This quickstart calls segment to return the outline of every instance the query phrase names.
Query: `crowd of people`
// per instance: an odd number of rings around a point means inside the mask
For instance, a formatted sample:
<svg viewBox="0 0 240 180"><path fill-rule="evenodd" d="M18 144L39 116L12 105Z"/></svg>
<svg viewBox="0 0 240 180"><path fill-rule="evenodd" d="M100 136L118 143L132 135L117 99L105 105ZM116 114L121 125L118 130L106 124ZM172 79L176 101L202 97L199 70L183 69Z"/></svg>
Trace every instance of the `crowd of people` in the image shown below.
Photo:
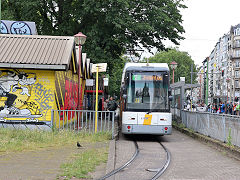
<svg viewBox="0 0 240 180"><path fill-rule="evenodd" d="M219 104L214 103L212 104L208 104L207 108L208 112L220 114L225 114L236 115L240 115L240 106L239 102L237 102L229 103L229 102L225 104L224 102L220 102Z"/></svg>

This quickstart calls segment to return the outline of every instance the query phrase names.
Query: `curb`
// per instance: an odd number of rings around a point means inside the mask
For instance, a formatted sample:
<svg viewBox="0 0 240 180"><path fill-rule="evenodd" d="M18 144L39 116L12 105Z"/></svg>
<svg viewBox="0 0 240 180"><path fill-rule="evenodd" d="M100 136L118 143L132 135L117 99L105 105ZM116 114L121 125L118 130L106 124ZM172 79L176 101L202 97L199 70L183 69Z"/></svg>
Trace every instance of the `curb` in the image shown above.
<svg viewBox="0 0 240 180"><path fill-rule="evenodd" d="M208 144L212 145L212 147L216 149L221 151L222 152L226 152L227 155L236 159L240 161L240 148L235 146L231 147L227 145L227 144L215 139L213 139L210 137L192 131L187 128L181 128L175 125L172 125L175 129L193 138Z"/></svg>
<svg viewBox="0 0 240 180"><path fill-rule="evenodd" d="M115 139L114 139L110 141L109 146L109 151L107 164L106 169L106 174L114 170L115 168L115 157L116 147L116 143ZM115 178L112 176L107 179L112 180Z"/></svg>

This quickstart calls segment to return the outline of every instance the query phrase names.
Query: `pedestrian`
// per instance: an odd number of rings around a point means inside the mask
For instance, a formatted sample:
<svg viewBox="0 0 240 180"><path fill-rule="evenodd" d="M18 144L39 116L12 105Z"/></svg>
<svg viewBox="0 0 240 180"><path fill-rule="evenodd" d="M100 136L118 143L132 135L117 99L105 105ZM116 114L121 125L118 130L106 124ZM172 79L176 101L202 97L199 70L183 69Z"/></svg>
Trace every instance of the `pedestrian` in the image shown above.
<svg viewBox="0 0 240 180"><path fill-rule="evenodd" d="M213 103L212 108L212 112L215 113L217 112L217 108L216 103Z"/></svg>
<svg viewBox="0 0 240 180"><path fill-rule="evenodd" d="M236 106L236 115L239 115L240 107L239 101Z"/></svg>
<svg viewBox="0 0 240 180"><path fill-rule="evenodd" d="M109 102L107 98L104 102L103 107L104 107L104 111L107 111L108 103Z"/></svg>
<svg viewBox="0 0 240 180"><path fill-rule="evenodd" d="M221 113L225 113L225 104L221 102Z"/></svg>
<svg viewBox="0 0 240 180"><path fill-rule="evenodd" d="M115 110L116 110L118 106L116 102L113 98L114 97L110 97L107 107L108 111L114 111L114 117L115 115ZM112 120L112 115L110 115L110 120Z"/></svg>
<svg viewBox="0 0 240 180"><path fill-rule="evenodd" d="M233 108L233 115L236 115L236 105L238 104L234 103Z"/></svg>
<svg viewBox="0 0 240 180"><path fill-rule="evenodd" d="M229 114L232 115L232 112L233 108L232 110L233 106L232 103L229 103Z"/></svg>
<svg viewBox="0 0 240 180"><path fill-rule="evenodd" d="M100 98L98 105L98 111L102 111L103 110L102 107L102 98Z"/></svg>
<svg viewBox="0 0 240 180"><path fill-rule="evenodd" d="M118 105L117 104L115 100L114 101L113 97L110 97L107 107L108 110L111 111L115 111L116 110Z"/></svg>

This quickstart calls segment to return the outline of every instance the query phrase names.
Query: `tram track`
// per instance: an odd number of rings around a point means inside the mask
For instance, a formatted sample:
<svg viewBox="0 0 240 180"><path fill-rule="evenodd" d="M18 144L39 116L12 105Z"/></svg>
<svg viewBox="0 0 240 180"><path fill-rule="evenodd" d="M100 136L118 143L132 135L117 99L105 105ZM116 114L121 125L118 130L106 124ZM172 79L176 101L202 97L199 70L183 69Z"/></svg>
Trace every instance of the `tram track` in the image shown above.
<svg viewBox="0 0 240 180"><path fill-rule="evenodd" d="M134 141L135 147L135 152L134 154L129 161L128 160L125 164L118 168L110 172L101 178L97 180L103 180L111 176L116 174L132 163L136 158L139 154L139 149L138 145L136 141Z"/></svg>
<svg viewBox="0 0 240 180"><path fill-rule="evenodd" d="M155 180L157 179L165 172L169 165L171 160L171 155L167 148L158 140L158 141L165 151L167 155L166 160L162 168L157 169L157 171L155 175L151 178L151 180Z"/></svg>
<svg viewBox="0 0 240 180"><path fill-rule="evenodd" d="M146 171L153 172L157 172L152 176L151 180L155 180L157 179L165 172L169 165L171 160L171 155L167 148L161 143L159 139L156 141L161 145L164 150L166 154L166 159L164 164L161 168L155 169L146 169ZM103 180L108 178L116 174L124 169L128 166L132 164L135 159L136 159L140 152L138 144L136 140L134 140L135 148L135 152L129 161L128 161L124 164L118 168L110 172L104 176L97 180Z"/></svg>

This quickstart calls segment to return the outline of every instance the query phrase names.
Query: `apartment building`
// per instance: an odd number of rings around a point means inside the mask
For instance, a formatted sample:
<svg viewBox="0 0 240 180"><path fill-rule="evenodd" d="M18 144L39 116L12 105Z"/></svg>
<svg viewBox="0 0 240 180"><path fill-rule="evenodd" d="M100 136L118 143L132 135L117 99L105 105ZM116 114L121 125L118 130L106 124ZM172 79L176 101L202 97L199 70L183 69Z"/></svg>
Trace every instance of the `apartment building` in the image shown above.
<svg viewBox="0 0 240 180"><path fill-rule="evenodd" d="M232 62L232 76L231 81L232 87L231 85L232 91L232 95L233 93L234 97L240 97L240 61L240 24L239 24L235 26L232 26L230 31L231 37L231 45L230 58Z"/></svg>
<svg viewBox="0 0 240 180"><path fill-rule="evenodd" d="M239 97L240 95L240 63L240 25L235 26L237 27L232 27L229 33L223 35L216 44L214 48L211 52L208 58L206 58L203 62L202 70L204 71L204 85L201 91L204 95L205 103L207 98L208 103L218 103L221 101L227 102L232 102L236 96ZM239 30L235 29L239 28Z"/></svg>

